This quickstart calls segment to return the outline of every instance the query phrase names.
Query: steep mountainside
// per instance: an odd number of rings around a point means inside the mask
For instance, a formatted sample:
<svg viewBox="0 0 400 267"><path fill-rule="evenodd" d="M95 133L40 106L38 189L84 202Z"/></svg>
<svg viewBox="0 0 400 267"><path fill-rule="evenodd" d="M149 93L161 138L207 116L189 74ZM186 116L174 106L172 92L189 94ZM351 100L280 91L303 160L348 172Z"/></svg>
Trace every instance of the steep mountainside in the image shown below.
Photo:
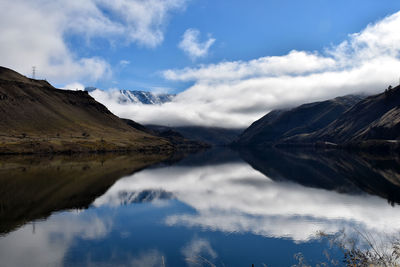
<svg viewBox="0 0 400 267"><path fill-rule="evenodd" d="M343 143L356 142L368 140L400 140L400 86L397 87L380 94L371 96L361 101L344 113L336 120L324 128L309 135L301 136L295 138L299 141L313 141L317 140L338 143Z"/></svg>
<svg viewBox="0 0 400 267"><path fill-rule="evenodd" d="M114 100L121 104L150 104L148 105L155 104L161 104L172 101L175 96L174 94L157 94L150 92L146 91L130 90L122 90L107 92L97 88L91 87L86 87L84 91L88 91L90 95L96 98L96 96L101 95L103 99L105 97L111 99L109 100Z"/></svg>
<svg viewBox="0 0 400 267"><path fill-rule="evenodd" d="M4 67L0 67L0 153L6 153L21 152L26 153L41 152L117 150L156 150L165 149L170 150L172 147L168 141L159 137L155 137L130 127L120 119L114 115L104 106L93 99L87 92L62 90L52 87L48 82L30 79Z"/></svg>
<svg viewBox="0 0 400 267"><path fill-rule="evenodd" d="M280 110L272 111L260 119L255 122L241 134L236 144L243 146L250 146L269 145L275 143L280 140L299 134L311 133L328 125L335 120L348 109L363 98L359 96L350 95L348 96L340 97L330 100L319 102L305 104L293 109L287 110Z"/></svg>

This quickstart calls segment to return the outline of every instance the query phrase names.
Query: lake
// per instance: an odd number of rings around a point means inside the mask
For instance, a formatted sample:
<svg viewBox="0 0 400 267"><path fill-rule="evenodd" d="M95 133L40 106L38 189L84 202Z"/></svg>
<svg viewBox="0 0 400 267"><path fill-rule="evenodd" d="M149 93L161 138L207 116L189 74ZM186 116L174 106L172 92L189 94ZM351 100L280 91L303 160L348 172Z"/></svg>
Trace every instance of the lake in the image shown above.
<svg viewBox="0 0 400 267"><path fill-rule="evenodd" d="M360 246L365 246L360 234L385 242L400 235L400 158L388 155L351 154L339 151L288 150L234 151L222 147L188 155L179 155L159 163L159 158L151 155L93 155L41 157L36 156L0 157L0 266L253 266L287 266L307 264L314 266L321 263L342 265L343 251L328 238L341 233L354 238Z"/></svg>

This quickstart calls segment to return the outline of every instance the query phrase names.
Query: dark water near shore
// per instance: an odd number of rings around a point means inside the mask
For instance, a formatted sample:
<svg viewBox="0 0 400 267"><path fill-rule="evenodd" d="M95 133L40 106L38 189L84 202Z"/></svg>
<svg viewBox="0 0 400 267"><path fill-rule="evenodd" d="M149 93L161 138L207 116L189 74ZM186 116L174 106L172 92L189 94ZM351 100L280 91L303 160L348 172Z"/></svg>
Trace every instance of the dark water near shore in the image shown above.
<svg viewBox="0 0 400 267"><path fill-rule="evenodd" d="M215 149L159 164L152 156L122 155L82 156L78 158L58 157L52 158L16 157L0 158L0 266L252 266L289 266L299 263L295 256L300 252L310 265L342 259L342 253L317 233L334 234L344 230L348 235L363 232L383 239L399 235L400 228L400 160L394 156L351 154L340 152L293 151L236 152L226 149Z"/></svg>

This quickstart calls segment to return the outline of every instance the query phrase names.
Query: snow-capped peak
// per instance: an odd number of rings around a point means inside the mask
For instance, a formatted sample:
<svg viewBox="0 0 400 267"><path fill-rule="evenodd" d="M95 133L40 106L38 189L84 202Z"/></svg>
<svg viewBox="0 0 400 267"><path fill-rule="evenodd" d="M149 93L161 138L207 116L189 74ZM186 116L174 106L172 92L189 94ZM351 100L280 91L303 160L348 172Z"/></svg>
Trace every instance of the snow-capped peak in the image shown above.
<svg viewBox="0 0 400 267"><path fill-rule="evenodd" d="M131 103L136 104L140 104L159 105L168 102L172 101L176 94L154 93L146 91L132 90L124 90L104 91L100 89L93 87L86 87L84 91L87 91L95 98L99 96L99 94L104 95L108 95L109 98L116 99L119 104L129 104Z"/></svg>

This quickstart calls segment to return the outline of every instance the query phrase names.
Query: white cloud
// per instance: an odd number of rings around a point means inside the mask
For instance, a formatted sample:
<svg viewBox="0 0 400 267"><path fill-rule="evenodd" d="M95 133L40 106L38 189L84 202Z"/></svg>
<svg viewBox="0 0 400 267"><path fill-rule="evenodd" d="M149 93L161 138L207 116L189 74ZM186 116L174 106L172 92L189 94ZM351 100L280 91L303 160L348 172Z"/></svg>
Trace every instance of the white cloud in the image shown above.
<svg viewBox="0 0 400 267"><path fill-rule="evenodd" d="M331 58L322 58L316 53L309 53L302 51L294 51L285 56L264 57L248 61L241 61L225 62L203 66L195 69L187 68L180 70L168 70L163 73L166 79L180 81L232 81L257 77L262 77L269 76L273 77L287 75L306 74L312 72L322 72L334 67L335 61ZM293 64L295 62L298 64Z"/></svg>
<svg viewBox="0 0 400 267"><path fill-rule="evenodd" d="M31 73L31 66L37 66L37 78L47 78L52 82L61 84L84 79L89 81L93 81L103 78L108 78L111 74L111 67L104 59L96 57L80 57L67 45L66 40L71 35L84 37L89 45L91 38L104 38L113 42L118 42L124 44L136 43L143 46L154 47L160 44L163 40L163 35L170 13L184 7L186 0L118 0L114 1L96 0L81 1L77 0L39 0L35 1L23 0L2 0L0 4L0 64L28 75Z"/></svg>
<svg viewBox="0 0 400 267"><path fill-rule="evenodd" d="M195 59L207 56L208 52L210 48L214 43L216 39L209 37L207 41L202 42L199 40L200 32L196 29L187 29L183 35L182 38L181 42L179 44L179 48L183 50L186 54L194 60Z"/></svg>
<svg viewBox="0 0 400 267"><path fill-rule="evenodd" d="M119 64L123 67L129 65L131 62L128 60L120 60Z"/></svg>
<svg viewBox="0 0 400 267"><path fill-rule="evenodd" d="M197 125L231 127L246 127L272 109L297 105L303 103L327 99L342 95L360 93L372 94L382 91L390 84L394 85L398 83L400 71L400 11L374 24L370 24L362 32L350 35L348 39L336 46L328 48L323 53L293 50L286 55L281 56L263 57L248 61L237 61L225 62L175 70L166 70L163 75L166 79L174 81L192 82L195 84L175 97L173 102L158 106L147 106L143 108L138 106L122 107L110 101L103 102L115 113L120 116L130 118L142 123L181 125Z"/></svg>
<svg viewBox="0 0 400 267"><path fill-rule="evenodd" d="M88 58L79 58L70 51L64 40L64 34L67 29L66 20L74 21L68 13L68 8L63 8L59 1L46 3L46 1L27 1L17 0L15 1L2 1L0 4L0 25L2 25L0 32L0 64L14 69L25 74L30 74L32 66L37 66L37 78L48 79L53 82L64 83L69 82L74 79L81 79L85 78L95 80L110 73L110 65L102 59L94 57ZM55 2L60 4L57 11ZM77 14L77 19L78 17L83 14Z"/></svg>
<svg viewBox="0 0 400 267"><path fill-rule="evenodd" d="M147 46L154 47L160 44L163 40L164 36L163 32L166 25L165 24L170 12L175 10L184 8L185 4L187 0L118 0L111 1L105 0L92 0L101 7L106 9L114 15L119 18L117 21L113 21L114 24L119 25L124 25L122 32L130 42L135 42Z"/></svg>

